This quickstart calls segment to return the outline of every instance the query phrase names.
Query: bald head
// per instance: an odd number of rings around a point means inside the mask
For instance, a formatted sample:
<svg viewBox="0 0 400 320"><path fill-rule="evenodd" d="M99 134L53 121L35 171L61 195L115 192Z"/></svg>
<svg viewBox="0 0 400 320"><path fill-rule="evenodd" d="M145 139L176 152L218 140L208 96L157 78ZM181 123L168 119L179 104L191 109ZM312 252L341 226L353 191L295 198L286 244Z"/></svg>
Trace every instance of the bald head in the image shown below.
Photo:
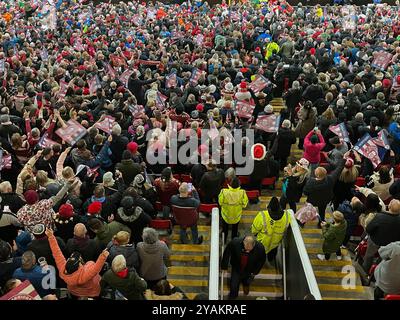
<svg viewBox="0 0 400 320"><path fill-rule="evenodd" d="M86 236L87 230L84 224L80 223L79 223L75 225L74 230L74 235L80 238L84 238Z"/></svg>
<svg viewBox="0 0 400 320"><path fill-rule="evenodd" d="M254 248L255 244L255 238L251 235L247 236L246 236L243 241L244 247L244 249L248 252L252 250Z"/></svg>
<svg viewBox="0 0 400 320"><path fill-rule="evenodd" d="M327 173L326 169L322 167L319 167L315 169L315 176L317 180L321 180L325 179L325 178L327 174Z"/></svg>
<svg viewBox="0 0 400 320"><path fill-rule="evenodd" d="M389 204L388 209L389 207L389 211L391 214L398 215L400 214L400 201L396 199L393 199Z"/></svg>

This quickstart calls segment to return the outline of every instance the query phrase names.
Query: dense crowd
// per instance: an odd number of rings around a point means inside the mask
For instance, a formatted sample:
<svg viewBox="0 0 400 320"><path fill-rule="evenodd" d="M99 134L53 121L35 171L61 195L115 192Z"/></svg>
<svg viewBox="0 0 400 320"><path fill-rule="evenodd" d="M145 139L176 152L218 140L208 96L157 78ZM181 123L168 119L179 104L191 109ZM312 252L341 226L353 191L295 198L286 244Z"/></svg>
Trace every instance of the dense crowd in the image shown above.
<svg viewBox="0 0 400 320"><path fill-rule="evenodd" d="M319 259L328 259L335 252L340 260L340 246L347 246L356 229L362 228L368 244L361 260L366 273L376 278L376 297L400 293L400 275L395 266L400 257L400 182L396 178L400 156L400 39L399 8L385 5L329 7L293 7L284 1L220 4L211 7L205 2L183 3L179 5L127 3L101 3L62 1L52 3L1 1L0 6L1 45L0 50L0 141L1 145L0 284L4 295L28 278L42 298L53 299L58 291L42 285L50 266L55 266L56 288L66 287L71 298L123 297L127 299L186 299L185 293L168 282L169 247L159 236L154 221L180 217L180 243L189 243L186 226L190 226L192 244L203 243L197 227L197 210L200 204L219 204L225 238L232 225L232 239L223 255L222 268L232 265L231 298L237 297L240 281L246 286L261 269L267 256L272 261L289 220L287 205L296 212L296 205L304 193L308 203L298 219L301 226L316 211L325 241ZM237 238L241 214L249 200L244 189L261 191L263 178L282 179L281 197L272 199L267 208L256 217L248 236ZM235 146L244 152L250 147L254 169L243 187L235 171L240 165L223 162L225 143L235 129L244 132L253 129L254 141L245 136ZM187 162L168 163L174 129L188 140L199 142L203 129L218 131L208 141L218 139L217 153L207 144L201 143ZM257 119L275 114L270 100L282 97L286 106L281 110L276 131L259 129ZM355 147L366 134L380 141L378 158ZM167 156L165 163L149 163L148 150ZM302 158L292 164L291 147L296 143L304 152ZM253 106L249 114L239 112L239 103ZM258 78L266 80L260 91L251 86ZM375 62L383 52L391 54L387 62ZM325 221L325 212L332 205L332 222ZM378 262L375 272L369 270Z"/></svg>

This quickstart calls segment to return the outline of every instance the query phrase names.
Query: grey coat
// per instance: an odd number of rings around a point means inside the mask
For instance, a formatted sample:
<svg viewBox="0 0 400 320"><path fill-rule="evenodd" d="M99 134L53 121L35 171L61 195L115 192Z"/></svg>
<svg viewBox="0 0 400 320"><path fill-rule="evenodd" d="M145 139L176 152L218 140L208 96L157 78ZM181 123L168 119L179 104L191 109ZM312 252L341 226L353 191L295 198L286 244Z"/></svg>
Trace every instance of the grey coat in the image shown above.
<svg viewBox="0 0 400 320"><path fill-rule="evenodd" d="M148 244L143 242L137 243L137 250L141 264L140 269L140 275L146 280L152 281L161 279L167 275L167 267L165 263L169 260L170 253L169 249L165 243L158 240L155 244Z"/></svg>
<svg viewBox="0 0 400 320"><path fill-rule="evenodd" d="M376 284L381 290L387 294L400 294L400 271L399 267L400 263L400 241L396 241L389 244L380 248L378 252L382 260L375 270L374 274L376 279Z"/></svg>

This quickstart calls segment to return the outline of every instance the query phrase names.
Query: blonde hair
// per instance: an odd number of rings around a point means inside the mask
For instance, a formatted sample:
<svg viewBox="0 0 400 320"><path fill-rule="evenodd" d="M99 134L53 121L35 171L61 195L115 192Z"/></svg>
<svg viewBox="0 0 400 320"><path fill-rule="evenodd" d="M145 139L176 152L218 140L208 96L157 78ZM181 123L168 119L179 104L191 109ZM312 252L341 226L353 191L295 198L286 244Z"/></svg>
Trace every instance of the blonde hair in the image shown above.
<svg viewBox="0 0 400 320"><path fill-rule="evenodd" d="M0 183L0 193L6 193L7 191L7 190L11 189L12 191L12 186L10 182L9 181L5 181Z"/></svg>
<svg viewBox="0 0 400 320"><path fill-rule="evenodd" d="M325 118L329 120L333 120L336 119L334 112L332 108L328 107L322 114Z"/></svg>
<svg viewBox="0 0 400 320"><path fill-rule="evenodd" d="M69 180L73 178L74 176L74 172L72 168L68 166L66 167L62 170L62 176L65 180Z"/></svg>
<svg viewBox="0 0 400 320"><path fill-rule="evenodd" d="M39 170L36 175L36 181L38 185L42 186L46 186L49 182L48 173L46 171L40 170Z"/></svg>
<svg viewBox="0 0 400 320"><path fill-rule="evenodd" d="M353 182L357 179L358 175L358 169L354 165L350 168L344 168L341 173L339 179L339 181L343 181L345 183L349 183Z"/></svg>
<svg viewBox="0 0 400 320"><path fill-rule="evenodd" d="M125 231L121 231L119 232L113 236L113 240L119 244L117 245L125 245L129 243L130 237L130 233Z"/></svg>
<svg viewBox="0 0 400 320"><path fill-rule="evenodd" d="M335 223L341 224L342 222L343 224L344 219L344 215L340 212L339 211L335 211L333 212L333 216Z"/></svg>

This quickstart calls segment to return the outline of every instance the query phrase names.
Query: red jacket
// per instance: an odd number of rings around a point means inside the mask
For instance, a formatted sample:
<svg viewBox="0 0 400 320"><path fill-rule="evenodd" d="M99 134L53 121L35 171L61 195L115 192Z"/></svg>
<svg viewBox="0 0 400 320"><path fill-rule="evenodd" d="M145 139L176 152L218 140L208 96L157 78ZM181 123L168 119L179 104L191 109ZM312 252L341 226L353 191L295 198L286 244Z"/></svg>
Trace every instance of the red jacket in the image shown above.
<svg viewBox="0 0 400 320"><path fill-rule="evenodd" d="M310 131L307 135L304 140L304 151L303 158L304 158L310 162L310 164L318 164L320 161L320 154L321 150L325 147L325 142L323 136L319 133L318 132L318 137L320 142L315 144L312 144L310 140L311 136L314 135L314 131Z"/></svg>

